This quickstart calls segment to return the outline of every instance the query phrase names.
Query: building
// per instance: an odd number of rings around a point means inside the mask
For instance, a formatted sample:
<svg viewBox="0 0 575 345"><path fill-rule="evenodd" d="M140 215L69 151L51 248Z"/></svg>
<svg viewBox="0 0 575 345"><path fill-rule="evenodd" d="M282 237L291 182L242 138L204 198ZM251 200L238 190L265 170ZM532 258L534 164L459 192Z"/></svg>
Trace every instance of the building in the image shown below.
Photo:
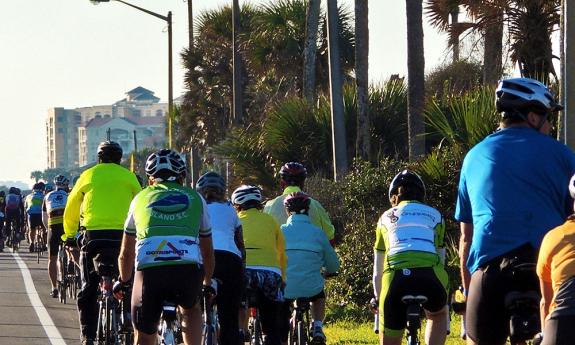
<svg viewBox="0 0 575 345"><path fill-rule="evenodd" d="M98 143L107 139L107 131L110 130L112 140L118 141L127 155L134 150L133 134L136 130L137 148L154 147L163 146L166 141L165 134L165 117L168 112L168 103L159 103L160 99L153 92L140 86L126 92L126 97L112 104L74 108L76 109L53 108L49 109L46 122L47 134L47 162L49 168L69 168L81 166L96 162L96 151Z"/></svg>
<svg viewBox="0 0 575 345"><path fill-rule="evenodd" d="M48 110L48 116L46 121L47 143L47 168L66 168L77 167L79 163L78 154L78 128L81 124L81 117L78 111L61 108L53 108Z"/></svg>

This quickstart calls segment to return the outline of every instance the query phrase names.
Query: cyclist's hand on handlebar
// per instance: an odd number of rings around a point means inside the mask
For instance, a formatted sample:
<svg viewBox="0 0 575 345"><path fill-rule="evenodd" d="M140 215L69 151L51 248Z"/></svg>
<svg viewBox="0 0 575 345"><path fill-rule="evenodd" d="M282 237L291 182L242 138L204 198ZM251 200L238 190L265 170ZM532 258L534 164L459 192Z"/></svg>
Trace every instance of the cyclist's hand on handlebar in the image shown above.
<svg viewBox="0 0 575 345"><path fill-rule="evenodd" d="M112 291L115 298L119 300L123 299L126 292L130 289L131 285L127 282L122 282L118 277L118 280L114 283Z"/></svg>
<svg viewBox="0 0 575 345"><path fill-rule="evenodd" d="M214 298L217 294L217 281L213 279L209 282L211 283L208 285L204 283L202 290L204 296Z"/></svg>
<svg viewBox="0 0 575 345"><path fill-rule="evenodd" d="M322 277L323 275L324 279L328 279L330 278L337 277L339 273L337 272L329 273L331 272L324 272L326 271L322 272Z"/></svg>
<svg viewBox="0 0 575 345"><path fill-rule="evenodd" d="M65 247L71 248L76 247L76 238L71 238L67 237L64 243Z"/></svg>
<svg viewBox="0 0 575 345"><path fill-rule="evenodd" d="M379 304L378 300L374 297L370 300L369 304L369 308L372 313L377 314L378 312L378 308Z"/></svg>
<svg viewBox="0 0 575 345"><path fill-rule="evenodd" d="M536 334L534 338L533 339L533 345L538 345L542 344L543 338L543 332L539 332L541 333Z"/></svg>

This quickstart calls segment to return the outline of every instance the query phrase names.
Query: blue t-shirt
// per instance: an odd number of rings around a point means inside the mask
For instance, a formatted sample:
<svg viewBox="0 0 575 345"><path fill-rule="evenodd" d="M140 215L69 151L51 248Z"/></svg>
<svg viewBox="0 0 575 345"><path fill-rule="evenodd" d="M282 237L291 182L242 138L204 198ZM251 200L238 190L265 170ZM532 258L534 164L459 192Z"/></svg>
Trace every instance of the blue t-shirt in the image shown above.
<svg viewBox="0 0 575 345"><path fill-rule="evenodd" d="M455 216L457 221L474 224L473 236L467 266L472 273L492 259L508 252L526 243L530 243L535 248L539 248L542 240L547 231L563 223L569 214L573 213L573 203L568 190L569 180L575 172L575 156L569 148L550 137L529 128L515 127L501 130L490 135L469 151L464 160L461 172Z"/></svg>

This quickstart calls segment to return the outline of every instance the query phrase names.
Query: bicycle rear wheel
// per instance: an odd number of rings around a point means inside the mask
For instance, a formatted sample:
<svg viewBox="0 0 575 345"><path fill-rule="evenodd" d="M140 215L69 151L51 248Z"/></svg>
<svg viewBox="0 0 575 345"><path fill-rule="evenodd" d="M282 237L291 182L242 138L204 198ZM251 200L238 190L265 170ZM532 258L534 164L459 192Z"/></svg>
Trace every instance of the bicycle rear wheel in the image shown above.
<svg viewBox="0 0 575 345"><path fill-rule="evenodd" d="M298 321L297 324L297 344L300 345L306 345L308 342L307 332L306 327L303 321Z"/></svg>

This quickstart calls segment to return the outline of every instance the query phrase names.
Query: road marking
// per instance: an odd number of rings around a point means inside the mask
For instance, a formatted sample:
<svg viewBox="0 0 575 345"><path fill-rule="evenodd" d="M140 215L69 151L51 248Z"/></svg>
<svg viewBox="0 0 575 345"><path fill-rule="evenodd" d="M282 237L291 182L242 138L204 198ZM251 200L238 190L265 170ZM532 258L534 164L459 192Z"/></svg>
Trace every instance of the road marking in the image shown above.
<svg viewBox="0 0 575 345"><path fill-rule="evenodd" d="M35 287L29 270L24 262L17 253L12 252L12 255L16 261L22 274L26 291L31 303L40 321L49 340L52 345L67 345L44 306L39 296Z"/></svg>

